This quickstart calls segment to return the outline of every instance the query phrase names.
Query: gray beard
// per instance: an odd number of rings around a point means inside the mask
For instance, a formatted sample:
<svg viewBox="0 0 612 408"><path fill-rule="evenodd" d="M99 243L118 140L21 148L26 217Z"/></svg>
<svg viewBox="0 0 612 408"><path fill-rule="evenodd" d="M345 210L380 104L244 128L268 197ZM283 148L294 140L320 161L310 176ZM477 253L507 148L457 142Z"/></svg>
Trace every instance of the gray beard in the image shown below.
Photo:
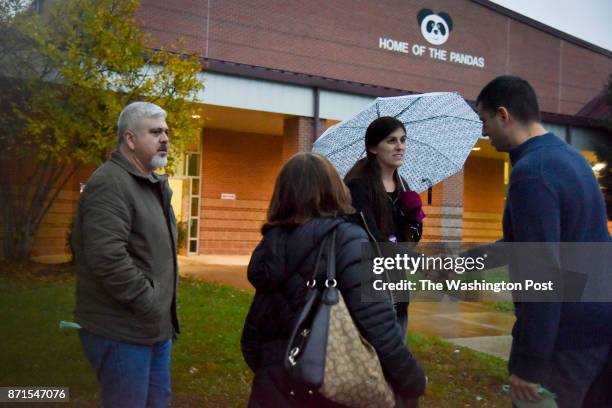
<svg viewBox="0 0 612 408"><path fill-rule="evenodd" d="M161 168L166 166L168 161L167 155L162 157L163 156L156 155L151 159L150 164L150 168L155 169Z"/></svg>

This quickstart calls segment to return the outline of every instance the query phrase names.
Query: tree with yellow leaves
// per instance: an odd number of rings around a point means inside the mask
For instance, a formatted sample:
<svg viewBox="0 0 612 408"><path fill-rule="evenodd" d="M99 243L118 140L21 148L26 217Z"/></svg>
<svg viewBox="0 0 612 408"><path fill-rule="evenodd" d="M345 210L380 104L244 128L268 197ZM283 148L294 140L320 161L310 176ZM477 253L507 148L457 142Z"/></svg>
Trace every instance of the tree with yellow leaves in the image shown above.
<svg viewBox="0 0 612 408"><path fill-rule="evenodd" d="M19 262L29 259L34 238L44 216L73 175L85 164L100 165L116 144L115 123L122 108L130 101L147 100L162 106L169 114L169 125L172 131L172 145L175 150L192 143L198 132L191 116L195 113L192 99L203 86L195 75L202 69L197 56L150 48L148 36L142 30L133 16L140 3L136 0L76 0L46 1L0 0L0 160L0 216L3 227L3 252L6 259Z"/></svg>

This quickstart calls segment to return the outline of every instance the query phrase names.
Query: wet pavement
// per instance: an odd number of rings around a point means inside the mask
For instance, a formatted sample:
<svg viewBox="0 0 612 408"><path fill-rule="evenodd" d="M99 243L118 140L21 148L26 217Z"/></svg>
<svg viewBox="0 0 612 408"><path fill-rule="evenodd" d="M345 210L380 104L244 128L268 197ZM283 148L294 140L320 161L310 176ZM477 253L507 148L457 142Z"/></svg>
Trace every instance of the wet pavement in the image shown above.
<svg viewBox="0 0 612 408"><path fill-rule="evenodd" d="M485 305L474 302L459 302L446 299L434 302L420 301L411 303L409 309L409 332L427 335L435 335L443 338L450 342L505 359L508 358L511 341L510 331L514 322L514 314L494 311ZM220 255L200 255L188 257L179 256L179 260L181 275L225 284L248 291L254 291L246 277L246 269L250 256Z"/></svg>
<svg viewBox="0 0 612 408"><path fill-rule="evenodd" d="M513 314L494 311L485 305L474 302L457 302L446 299L439 302L414 302L410 304L409 313L409 331L425 335L436 335L452 343L505 359L508 359L512 339L510 332L515 319Z"/></svg>
<svg viewBox="0 0 612 408"><path fill-rule="evenodd" d="M250 257L231 255L226 256L212 255L200 255L196 256L179 256L179 268L181 276L194 277L194 278L226 284L233 287L249 291L254 291L254 289L248 281L246 275L246 269Z"/></svg>

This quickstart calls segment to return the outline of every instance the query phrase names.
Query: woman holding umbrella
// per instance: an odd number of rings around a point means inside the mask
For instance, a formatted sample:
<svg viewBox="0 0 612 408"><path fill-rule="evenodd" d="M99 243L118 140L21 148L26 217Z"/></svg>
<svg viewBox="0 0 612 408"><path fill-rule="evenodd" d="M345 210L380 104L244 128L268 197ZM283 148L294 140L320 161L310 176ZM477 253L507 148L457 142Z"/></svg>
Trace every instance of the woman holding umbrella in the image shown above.
<svg viewBox="0 0 612 408"><path fill-rule="evenodd" d="M403 164L406 148L406 131L403 123L395 118L386 116L376 119L368 127L365 134L366 157L360 160L350 169L345 178L345 182L351 193L353 207L361 213L371 240L378 242L418 242L422 235L422 221L425 216L419 194L410 190L406 182L399 175L397 170ZM408 303L396 303L395 307L399 324L405 332L407 327L407 311Z"/></svg>

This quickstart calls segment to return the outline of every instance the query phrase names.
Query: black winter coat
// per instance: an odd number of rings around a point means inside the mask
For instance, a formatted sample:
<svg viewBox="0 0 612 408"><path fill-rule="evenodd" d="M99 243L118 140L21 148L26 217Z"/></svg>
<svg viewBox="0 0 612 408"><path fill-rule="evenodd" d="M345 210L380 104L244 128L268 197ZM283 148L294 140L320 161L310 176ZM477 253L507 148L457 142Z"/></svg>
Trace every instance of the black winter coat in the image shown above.
<svg viewBox="0 0 612 408"><path fill-rule="evenodd" d="M373 239L378 242L389 242L389 237L385 236L380 229L375 219L374 211L372 202L370 198L371 195L367 184L362 178L354 178L347 183L352 199L352 206L359 212L363 213L369 231L372 235ZM412 222L407 220L399 206L397 195L404 189L398 186L393 199L388 201L388 211L392 215L393 225L392 232L397 238L398 242L418 242L422 236L423 226L421 222ZM402 179L406 187L407 183Z"/></svg>
<svg viewBox="0 0 612 408"><path fill-rule="evenodd" d="M362 227L343 218L319 218L292 229L275 228L268 231L253 253L248 269L248 279L257 290L245 323L241 341L243 355L248 365L255 373L249 407L336 406L319 395L290 395L292 387L284 373L283 360L289 338L304 301L307 288L306 282L312 278L317 251L324 237L336 227L336 262L338 286L343 296L350 313L361 333L377 352L386 378L395 390L404 398L415 398L423 394L425 385L424 373L404 342L391 302L361 303L361 274L362 244L368 242L368 236ZM317 287L323 287L325 268L320 268L317 277ZM324 248L321 265L325 265L327 254Z"/></svg>
<svg viewBox="0 0 612 408"><path fill-rule="evenodd" d="M383 234L378 225L375 218L373 204L371 198L371 193L365 180L361 178L353 178L347 184L351 194L352 202L352 206L363 215L363 219L366 224L370 239L373 241L384 243L390 243L389 238ZM394 199L388 201L388 210L392 217L393 223L392 232L397 238L398 242L419 242L422 236L423 230L423 226L422 222L414 222L408 221L399 207L398 198L399 193L404 190L404 186L408 185L406 181L402 178L403 183L398 186L394 195ZM402 317L408 315L408 302L398 302L394 306L399 319L405 321ZM395 254L392 250L392 253L380 254L386 256L394 256ZM403 252L409 248L402 248ZM410 252L410 256L416 256Z"/></svg>

